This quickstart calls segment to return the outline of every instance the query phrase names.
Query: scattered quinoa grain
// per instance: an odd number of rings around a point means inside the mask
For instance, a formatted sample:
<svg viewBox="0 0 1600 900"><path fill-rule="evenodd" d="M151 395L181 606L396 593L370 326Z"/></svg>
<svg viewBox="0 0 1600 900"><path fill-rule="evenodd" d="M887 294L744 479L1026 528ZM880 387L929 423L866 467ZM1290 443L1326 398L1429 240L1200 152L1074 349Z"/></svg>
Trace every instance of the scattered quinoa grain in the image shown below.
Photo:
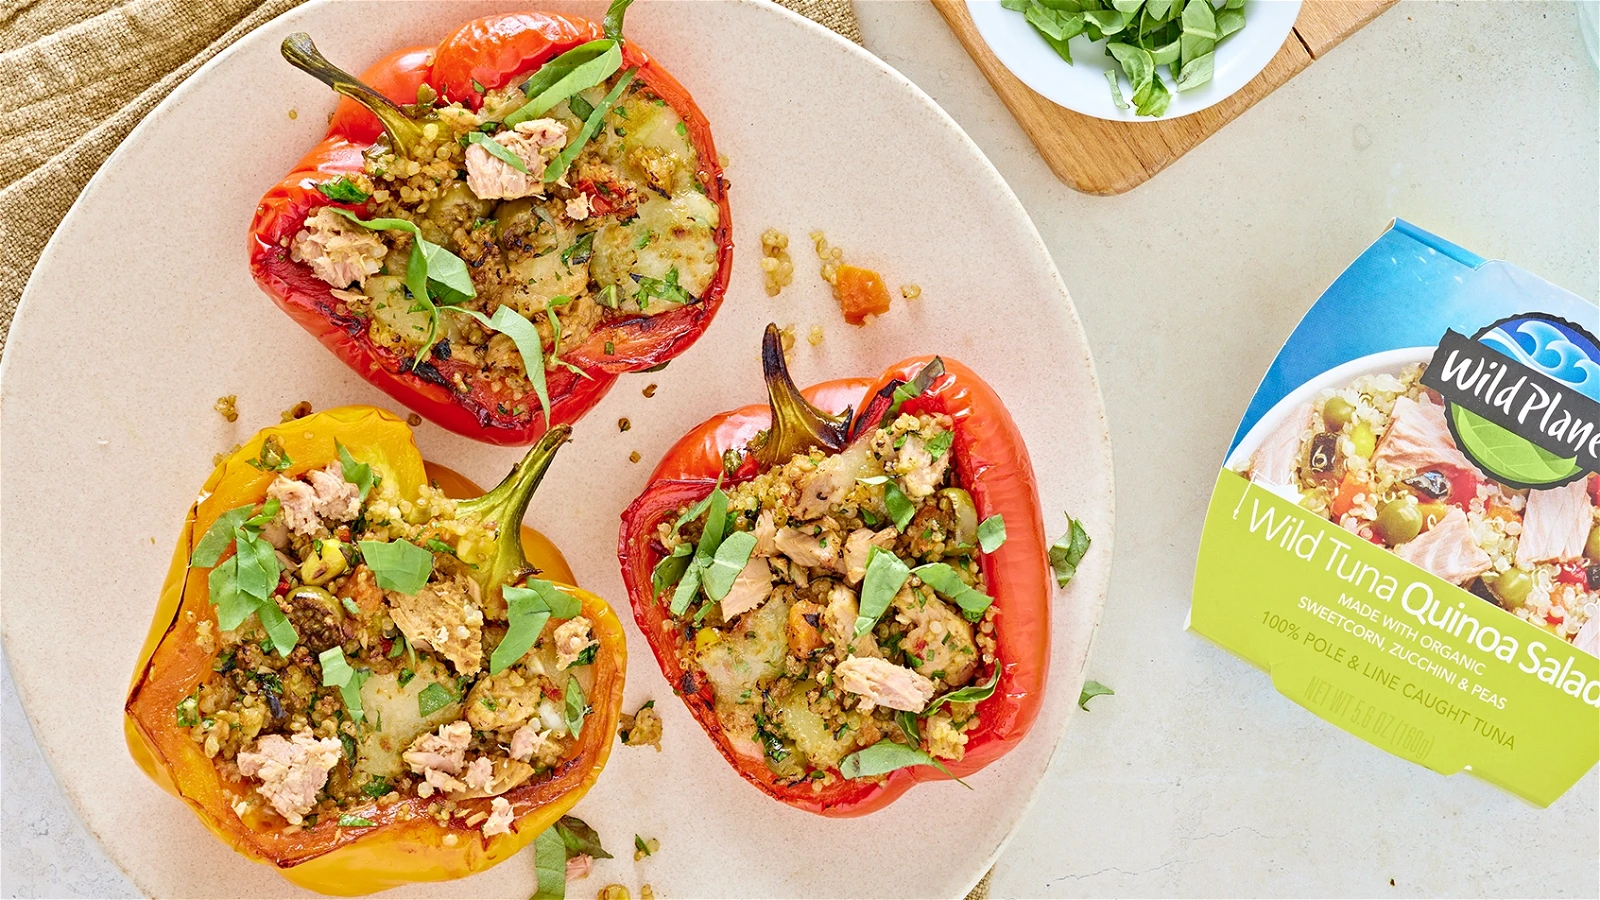
<svg viewBox="0 0 1600 900"><path fill-rule="evenodd" d="M921 290L920 286L913 284L901 286L901 293L903 298L908 300L917 299L921 294Z"/></svg>
<svg viewBox="0 0 1600 900"><path fill-rule="evenodd" d="M610 884L601 889L597 895L597 900L630 900L630 894L627 888L620 884Z"/></svg>
<svg viewBox="0 0 1600 900"><path fill-rule="evenodd" d="M650 383L643 389L642 393L645 398L652 398L656 393L658 386L656 383Z"/></svg>
<svg viewBox="0 0 1600 900"><path fill-rule="evenodd" d="M654 838L643 839L643 847L635 850L634 857L634 861L639 861L647 857L652 856L659 850L660 844L659 840ZM640 837L636 836L636 844L640 841Z"/></svg>
<svg viewBox="0 0 1600 900"><path fill-rule="evenodd" d="M236 395L225 395L216 400L213 407L227 422L235 422L238 418Z"/></svg>
<svg viewBox="0 0 1600 900"><path fill-rule="evenodd" d="M808 334L808 342L813 346L818 346L822 343L824 335L823 328L819 325L813 325Z"/></svg>
<svg viewBox="0 0 1600 900"><path fill-rule="evenodd" d="M780 338L783 350L787 352L791 350L795 343L795 324L791 323L780 329Z"/></svg>
<svg viewBox="0 0 1600 900"><path fill-rule="evenodd" d="M416 427L422 425L422 418L417 413L412 413L407 416L407 422L409 426Z"/></svg>
<svg viewBox="0 0 1600 900"><path fill-rule="evenodd" d="M291 121L297 119L298 114L296 109L292 108L288 111L288 117Z"/></svg>
<svg viewBox="0 0 1600 900"><path fill-rule="evenodd" d="M762 254L761 265L765 280L765 290L769 297L777 296L784 287L792 283L794 266L788 248L789 239L787 235L774 229L769 229L761 235Z"/></svg>
<svg viewBox="0 0 1600 900"><path fill-rule="evenodd" d="M637 463L642 459L641 455L638 451L634 451L630 454L629 459L630 463Z"/></svg>
<svg viewBox="0 0 1600 900"><path fill-rule="evenodd" d="M290 408L281 412L280 417L280 421L285 423L306 417L312 413L312 404L308 401L302 400Z"/></svg>
<svg viewBox="0 0 1600 900"><path fill-rule="evenodd" d="M651 885L645 882L640 889L640 896L641 900L655 900L655 894Z"/></svg>

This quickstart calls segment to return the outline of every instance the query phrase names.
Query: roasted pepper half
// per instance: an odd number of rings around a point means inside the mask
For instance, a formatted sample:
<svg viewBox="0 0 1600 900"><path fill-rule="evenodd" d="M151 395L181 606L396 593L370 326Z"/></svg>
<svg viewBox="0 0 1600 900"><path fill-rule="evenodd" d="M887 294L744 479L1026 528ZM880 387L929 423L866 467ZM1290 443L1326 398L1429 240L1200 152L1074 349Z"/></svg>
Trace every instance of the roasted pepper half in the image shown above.
<svg viewBox="0 0 1600 900"><path fill-rule="evenodd" d="M1040 710L1049 661L1051 577L1035 479L1023 440L997 394L965 366L945 358L915 357L895 365L876 379L846 379L797 390L786 371L777 330L769 325L762 350L770 403L718 415L689 432L660 460L647 490L623 513L618 554L634 615L668 681L738 773L769 795L799 809L830 816L854 816L880 809L920 781L967 775L996 760L1022 739Z"/></svg>
<svg viewBox="0 0 1600 900"><path fill-rule="evenodd" d="M345 406L263 430L215 468L187 517L125 705L130 753L151 779L189 804L209 830L251 859L271 864L297 885L329 894L360 894L413 882L458 878L486 868L520 850L564 814L594 783L609 756L622 696L626 654L621 625L604 600L576 587L564 559L549 542L519 523L567 429L553 428L497 489L485 495L459 474L425 464L405 424L387 411Z"/></svg>
<svg viewBox="0 0 1600 900"><path fill-rule="evenodd" d="M432 422L470 437L507 446L532 443L550 423L572 423L600 400L618 375L664 365L697 340L721 305L731 268L732 236L726 188L707 120L683 86L620 31L625 2L618 2L603 25L573 16L539 13L498 14L470 21L434 47L405 48L379 61L357 79L327 62L303 33L285 40L284 57L344 95L324 137L258 205L250 230L250 266L259 285L283 310L366 379Z"/></svg>

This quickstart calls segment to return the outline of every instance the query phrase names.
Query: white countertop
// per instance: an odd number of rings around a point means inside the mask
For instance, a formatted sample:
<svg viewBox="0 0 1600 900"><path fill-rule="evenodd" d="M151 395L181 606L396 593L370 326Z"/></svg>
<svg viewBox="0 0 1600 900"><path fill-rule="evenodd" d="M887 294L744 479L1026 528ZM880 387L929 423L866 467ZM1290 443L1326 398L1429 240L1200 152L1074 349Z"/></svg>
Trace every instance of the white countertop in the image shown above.
<svg viewBox="0 0 1600 900"><path fill-rule="evenodd" d="M1035 807L996 868L993 896L1166 895L1600 895L1600 778L1593 771L1547 811L1469 777L1442 777L1387 754L1317 719L1274 691L1264 673L1182 629L1204 510L1223 451L1261 374L1299 317L1332 279L1398 215L1486 257L1507 259L1592 300L1600 293L1600 100L1571 4L1401 4L1147 184L1115 199L1082 196L1056 181L930 4L857 0L867 46L930 93L984 149L1027 207L1059 265L1095 352L1114 441L1119 496L1116 570L1088 674L1118 691L1075 715ZM6 672L0 738L0 891L7 897L110 897L133 893L69 810L36 748Z"/></svg>

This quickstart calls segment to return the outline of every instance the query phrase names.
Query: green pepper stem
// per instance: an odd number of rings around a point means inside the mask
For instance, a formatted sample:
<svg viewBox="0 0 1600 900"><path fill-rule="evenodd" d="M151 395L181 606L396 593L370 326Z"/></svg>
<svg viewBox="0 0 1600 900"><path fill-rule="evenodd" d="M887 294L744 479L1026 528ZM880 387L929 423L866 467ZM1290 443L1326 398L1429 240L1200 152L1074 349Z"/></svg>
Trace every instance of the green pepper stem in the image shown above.
<svg viewBox="0 0 1600 900"><path fill-rule="evenodd" d="M806 400L788 372L779 333L775 324L768 324L763 338L762 357L764 379L768 388L772 425L753 449L758 462L765 466L779 465L798 454L819 446L829 453L841 451L847 444L853 409L848 407L839 415L830 415L812 405Z"/></svg>
<svg viewBox="0 0 1600 900"><path fill-rule="evenodd" d="M393 102L348 73L329 62L316 47L309 35L303 32L297 32L286 37L281 46L281 53L290 64L320 80L338 93L356 101L376 116L400 153L409 153L422 140L422 126Z"/></svg>
<svg viewBox="0 0 1600 900"><path fill-rule="evenodd" d="M521 535L521 524L532 497L562 444L568 440L572 429L570 425L558 425L551 428L496 488L477 498L457 501L456 508L458 518L472 519L482 523L494 522L497 528L495 557L488 571L480 575L486 585L512 583L533 570L524 553Z"/></svg>

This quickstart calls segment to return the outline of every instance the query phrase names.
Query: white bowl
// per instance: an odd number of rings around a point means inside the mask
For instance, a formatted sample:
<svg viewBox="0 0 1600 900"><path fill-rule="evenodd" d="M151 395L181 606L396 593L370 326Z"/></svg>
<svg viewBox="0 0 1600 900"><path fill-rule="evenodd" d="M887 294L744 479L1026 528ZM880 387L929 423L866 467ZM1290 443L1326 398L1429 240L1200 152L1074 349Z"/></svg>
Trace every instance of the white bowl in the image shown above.
<svg viewBox="0 0 1600 900"><path fill-rule="evenodd" d="M1104 51L1104 42L1096 44L1083 35L1072 39L1069 45L1075 63L1067 64L1025 20L1022 13L1003 8L998 0L966 0L969 14L985 42L1006 67L1036 93L1063 107L1101 119L1144 122L1178 118L1208 108L1239 90L1261 72L1283 45L1298 16L1301 0L1247 0L1244 6L1246 26L1217 45L1213 81L1190 91L1174 92L1167 111L1160 117L1138 116L1132 108L1120 109L1114 104L1104 73L1117 65ZM1129 96L1129 86L1118 68L1124 99ZM1171 90L1173 82L1163 69L1158 69Z"/></svg>

